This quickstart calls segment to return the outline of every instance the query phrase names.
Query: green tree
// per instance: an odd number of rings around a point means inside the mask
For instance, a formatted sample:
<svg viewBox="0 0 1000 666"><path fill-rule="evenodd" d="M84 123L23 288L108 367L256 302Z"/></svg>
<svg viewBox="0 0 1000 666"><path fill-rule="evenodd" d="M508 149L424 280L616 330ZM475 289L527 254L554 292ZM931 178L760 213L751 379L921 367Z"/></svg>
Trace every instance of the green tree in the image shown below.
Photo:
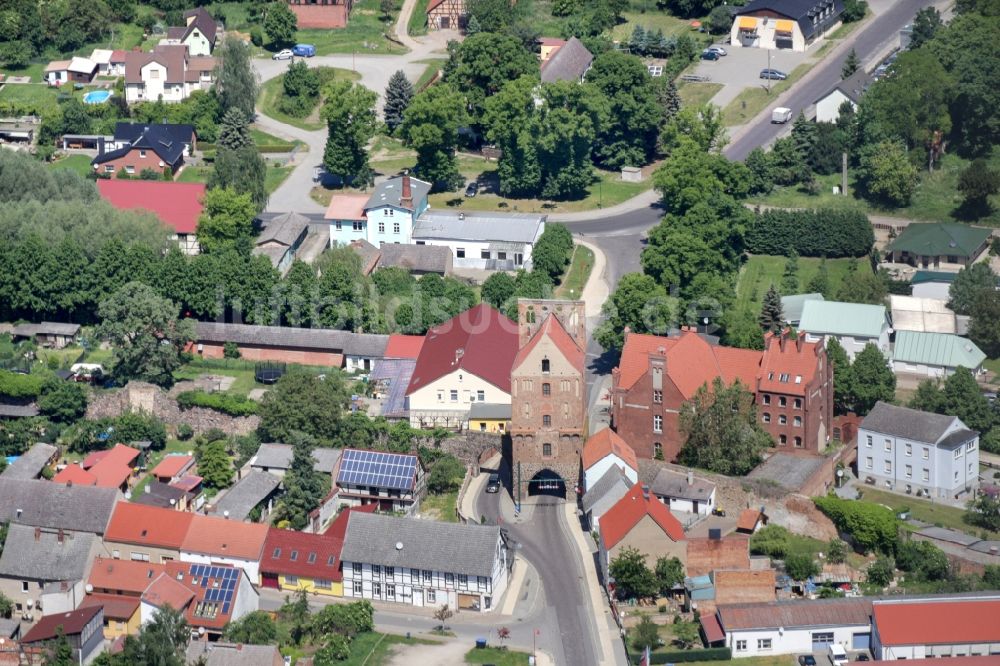
<svg viewBox="0 0 1000 666"><path fill-rule="evenodd" d="M99 335L109 340L114 351L113 374L122 384L134 378L167 387L173 383L173 371L182 366L181 353L187 343L194 339L194 328L191 320L178 320L179 309L174 303L157 295L153 289L139 282L130 282L100 304L98 312L101 322L98 331Z"/></svg>
<svg viewBox="0 0 1000 666"><path fill-rule="evenodd" d="M254 232L253 223L257 213L257 209L249 193L238 193L231 189L220 189L216 188L206 191L203 212L198 222L197 233L198 242L204 252L212 253L227 249L235 249L245 256L249 256Z"/></svg>
<svg viewBox="0 0 1000 666"><path fill-rule="evenodd" d="M0 594L0 618L9 619L12 617L14 610L14 602L9 598L1 593ZM0 542L0 550L2 550L2 542ZM3 529L6 530L6 524L4 524ZM4 533L4 541L6 535Z"/></svg>
<svg viewBox="0 0 1000 666"><path fill-rule="evenodd" d="M213 170L208 183L209 189L230 189L239 194L249 194L258 212L263 210L268 198L265 187L266 164L258 152L250 133L247 117L239 109L231 108L226 113L220 125L217 152Z"/></svg>
<svg viewBox="0 0 1000 666"><path fill-rule="evenodd" d="M339 427L349 396L342 375L338 372L327 373L324 379L301 370L289 370L265 395L261 402L260 410L261 422L259 430L263 441L288 442L296 432L307 434L321 443L331 442L337 435Z"/></svg>
<svg viewBox="0 0 1000 666"><path fill-rule="evenodd" d="M680 137L670 156L653 174L653 185L662 197L662 203L669 214L684 215L698 204L705 204L715 209L723 208L717 200L723 195L737 199L745 198L749 191L752 176L746 166L732 162L720 155L706 153L697 142L686 137Z"/></svg>
<svg viewBox="0 0 1000 666"><path fill-rule="evenodd" d="M220 106L230 112L234 110L241 112L247 123L255 117L255 105L260 89L259 81L252 67L250 47L234 34L227 34L213 53L218 64L215 76L215 89L220 101Z"/></svg>
<svg viewBox="0 0 1000 666"><path fill-rule="evenodd" d="M336 666L349 658L351 654L350 642L346 637L338 635L333 635L327 638L323 646L315 653L314 660L314 666Z"/></svg>
<svg viewBox="0 0 1000 666"><path fill-rule="evenodd" d="M466 120L465 107L461 97L449 84L433 86L415 96L404 113L404 120L400 130L405 143L417 152L417 171L420 177L432 183L437 189L453 189L462 180L458 170L455 154L458 138L458 129Z"/></svg>
<svg viewBox="0 0 1000 666"><path fill-rule="evenodd" d="M782 292L786 294L796 294L799 290L798 267L798 256L794 249L788 251L788 257L783 272L781 288Z"/></svg>
<svg viewBox="0 0 1000 666"><path fill-rule="evenodd" d="M941 398L942 413L957 416L969 427L983 433L989 431L997 421L997 416L982 392L972 372L964 367L958 367L944 382Z"/></svg>
<svg viewBox="0 0 1000 666"><path fill-rule="evenodd" d="M843 499L832 495L813 499L816 507L832 520L840 531L849 534L854 543L865 552L877 552L889 555L894 555L898 540L898 520L894 511L884 505Z"/></svg>
<svg viewBox="0 0 1000 666"><path fill-rule="evenodd" d="M494 272L483 283L481 292L483 301L500 310L513 296L516 286L514 278L508 273L504 272Z"/></svg>
<svg viewBox="0 0 1000 666"><path fill-rule="evenodd" d="M964 217L975 220L987 216L992 212L993 208L989 198L1000 191L1000 170L991 168L988 162L983 159L976 159L960 173L958 187L964 198L959 210Z"/></svg>
<svg viewBox="0 0 1000 666"><path fill-rule="evenodd" d="M291 529L302 530L308 523L309 515L319 504L328 489L328 485L322 474L314 469L316 462L312 454L315 447L315 440L302 433L294 433L290 439L293 450L292 460L284 481L286 491L281 500L278 509L281 520L287 521Z"/></svg>
<svg viewBox="0 0 1000 666"><path fill-rule="evenodd" d="M70 423L82 418L86 411L88 401L86 391L81 385L74 382L67 382L54 377L46 380L41 389L41 393L37 403L40 412L53 421L61 423Z"/></svg>
<svg viewBox="0 0 1000 666"><path fill-rule="evenodd" d="M916 574L918 578L927 581L937 581L947 579L950 573L950 564L947 556L940 548L929 542L909 539L900 543L896 555L896 566L901 570Z"/></svg>
<svg viewBox="0 0 1000 666"><path fill-rule="evenodd" d="M844 302L876 304L883 304L888 295L888 285L885 273L873 273L867 265L859 267L856 262L852 262L852 267L844 277L837 291L837 300Z"/></svg>
<svg viewBox="0 0 1000 666"><path fill-rule="evenodd" d="M328 136L322 161L327 172L344 178L347 182L369 184L374 177L368 158L367 144L376 133L377 125L375 107L377 94L358 84L345 80L335 80L325 90L326 100L321 114L327 123Z"/></svg>
<svg viewBox="0 0 1000 666"><path fill-rule="evenodd" d="M429 491L436 494L446 493L458 489L461 485L466 472L465 466L454 455L445 455L435 462L428 475L427 486Z"/></svg>
<svg viewBox="0 0 1000 666"><path fill-rule="evenodd" d="M334 604L325 606L314 616L312 626L312 634L320 636L339 634L350 639L359 634L374 631L374 608L371 603L365 600L344 604Z"/></svg>
<svg viewBox="0 0 1000 666"><path fill-rule="evenodd" d="M622 349L624 342L624 330L626 326L637 333L665 334L676 320L678 305L677 299L669 296L666 290L651 277L640 273L626 273L621 279L611 296L602 307L603 320L595 334L597 341L606 349Z"/></svg>
<svg viewBox="0 0 1000 666"><path fill-rule="evenodd" d="M252 611L239 619L228 623L224 629L223 638L228 642L256 645L270 645L277 644L279 639L277 625L268 613L264 611Z"/></svg>
<svg viewBox="0 0 1000 666"><path fill-rule="evenodd" d="M73 134L87 134L91 132L92 124L92 119L81 99L75 97L71 97L61 104L62 113L62 132Z"/></svg>
<svg viewBox="0 0 1000 666"><path fill-rule="evenodd" d="M556 282L563 273L570 262L574 247L572 235L565 225L557 223L549 223L535 245L532 254L533 269L545 273L551 281Z"/></svg>
<svg viewBox="0 0 1000 666"><path fill-rule="evenodd" d="M944 406L943 396L937 380L931 379L925 379L919 383L907 406L913 409L935 413L942 413Z"/></svg>
<svg viewBox="0 0 1000 666"><path fill-rule="evenodd" d="M659 638L658 627L646 613L640 613L640 618L638 623L629 630L630 637L630 641L634 649L641 652L647 648L651 648L656 649L659 645Z"/></svg>
<svg viewBox="0 0 1000 666"><path fill-rule="evenodd" d="M619 599L639 599L652 597L658 593L658 582L654 573L646 564L646 556L633 547L629 546L622 549L609 563L609 575L614 578L616 592Z"/></svg>
<svg viewBox="0 0 1000 666"><path fill-rule="evenodd" d="M670 594L674 587L683 582L685 576L683 563L676 557L670 557L662 556L657 558L654 570L654 574L656 578L660 595L667 596Z"/></svg>
<svg viewBox="0 0 1000 666"><path fill-rule="evenodd" d="M841 73L842 79L846 79L853 75L859 68L861 64L856 52L854 48L852 48L844 62Z"/></svg>
<svg viewBox="0 0 1000 666"><path fill-rule="evenodd" d="M980 493L975 499L970 501L968 505L968 509L965 515L966 521L973 525L994 531L1000 531L1000 498L996 498L984 493Z"/></svg>
<svg viewBox="0 0 1000 666"><path fill-rule="evenodd" d="M910 42L908 48L911 50L919 48L932 40L938 32L944 25L940 12L934 7L927 7L917 11L913 21Z"/></svg>
<svg viewBox="0 0 1000 666"><path fill-rule="evenodd" d="M285 601L278 612L280 617L289 626L289 637L294 645L300 645L308 638L312 623L306 589L298 589L292 597L286 596Z"/></svg>
<svg viewBox="0 0 1000 666"><path fill-rule="evenodd" d="M891 402L895 398L896 378L883 354L873 343L868 343L861 352L856 355L851 367L852 398L853 410L860 415L866 415L878 401Z"/></svg>
<svg viewBox="0 0 1000 666"><path fill-rule="evenodd" d="M680 414L680 431L685 440L678 457L679 463L733 476L741 476L746 474L761 462L763 452L774 444L772 439L761 427L757 418L753 395L738 381L728 386L718 377L713 380L711 388L706 384L699 388Z"/></svg>
<svg viewBox="0 0 1000 666"><path fill-rule="evenodd" d="M44 664L46 666L74 666L78 663L74 657L72 648L63 631L62 625L57 628L57 634L53 645L46 653Z"/></svg>
<svg viewBox="0 0 1000 666"><path fill-rule="evenodd" d="M893 558L882 555L870 564L867 570L867 579L869 583L881 587L886 587L894 580L895 568Z"/></svg>
<svg viewBox="0 0 1000 666"><path fill-rule="evenodd" d="M918 180L918 171L909 160L904 147L896 141L883 141L874 145L862 148L857 172L858 180L867 196L875 201L894 207L901 207L909 204Z"/></svg>
<svg viewBox="0 0 1000 666"><path fill-rule="evenodd" d="M139 411L140 412L127 412L114 419L112 423L115 442L126 443L136 441L150 441L152 450L162 450L166 444L166 430L163 421L151 414Z"/></svg>
<svg viewBox="0 0 1000 666"><path fill-rule="evenodd" d="M306 117L313 111L319 99L320 89L320 78L317 70L309 68L303 59L290 64L282 78L283 94L279 101L279 106L282 111L295 117Z"/></svg>
<svg viewBox="0 0 1000 666"><path fill-rule="evenodd" d="M537 77L538 68L537 59L514 37L492 32L488 28L483 32L466 38L460 45L450 50L450 57L444 68L443 81L464 94L472 124L481 127L486 99L498 93L508 81L513 81L524 75L531 74ZM481 19L479 24L486 26Z"/></svg>
<svg viewBox="0 0 1000 666"><path fill-rule="evenodd" d="M467 7L470 21L475 18L482 32L495 33L502 33L516 18L516 6L512 7L508 0L469 0Z"/></svg>
<svg viewBox="0 0 1000 666"><path fill-rule="evenodd" d="M638 57L615 51L609 51L596 56L587 75L585 86L604 95L614 112L600 133L594 152L596 160L607 168L619 168L623 166L639 166L648 163L655 149L657 134L664 111L658 103L654 85L645 66Z"/></svg>
<svg viewBox="0 0 1000 666"><path fill-rule="evenodd" d="M969 329L969 338L990 358L1000 357L1000 292L990 291L981 294L975 303L971 313Z"/></svg>
<svg viewBox="0 0 1000 666"><path fill-rule="evenodd" d="M803 581L819 573L820 569L817 563L809 553L791 553L785 556L785 569L787 574L795 581Z"/></svg>
<svg viewBox="0 0 1000 666"><path fill-rule="evenodd" d="M671 152L681 143L681 137L692 140L705 152L720 152L727 142L727 136L720 110L715 105L707 104L697 108L685 107L676 112L666 124L660 138L660 144L664 151Z"/></svg>
<svg viewBox="0 0 1000 666"><path fill-rule="evenodd" d="M700 625L696 622L681 622L673 625L672 630L674 634L674 639L682 649L689 649L699 643L700 639Z"/></svg>
<svg viewBox="0 0 1000 666"><path fill-rule="evenodd" d="M390 134L395 132L398 127L403 123L404 114L414 95L414 87L402 70L397 70L390 79L385 92L384 118Z"/></svg>
<svg viewBox="0 0 1000 666"><path fill-rule="evenodd" d="M827 546L826 555L828 561L833 564L841 564L845 562L848 552L847 544L839 538L835 538L830 540Z"/></svg>
<svg viewBox="0 0 1000 666"><path fill-rule="evenodd" d="M760 315L758 320L761 327L766 333L768 331L776 333L782 329L784 325L784 316L782 310L781 297L772 283L764 297Z"/></svg>
<svg viewBox="0 0 1000 666"><path fill-rule="evenodd" d="M293 43L298 28L296 14L283 2L271 2L266 9L262 26L272 46L276 48L280 48Z"/></svg>
<svg viewBox="0 0 1000 666"><path fill-rule="evenodd" d="M217 440L206 444L200 448L198 460L198 473L204 480L206 486L218 490L226 488L232 484L233 476L233 469L227 451L227 442L223 440Z"/></svg>
<svg viewBox="0 0 1000 666"><path fill-rule="evenodd" d="M773 189L775 180L771 154L756 146L748 155L744 163L748 170L750 175L749 194L767 194Z"/></svg>

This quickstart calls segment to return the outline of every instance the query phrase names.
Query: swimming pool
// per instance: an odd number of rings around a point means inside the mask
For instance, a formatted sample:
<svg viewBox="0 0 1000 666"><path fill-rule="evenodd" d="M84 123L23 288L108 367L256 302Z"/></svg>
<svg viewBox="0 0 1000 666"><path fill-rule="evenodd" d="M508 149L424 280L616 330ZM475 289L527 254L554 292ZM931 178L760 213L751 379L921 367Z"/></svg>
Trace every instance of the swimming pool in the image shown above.
<svg viewBox="0 0 1000 666"><path fill-rule="evenodd" d="M111 91L105 90L97 90L86 93L83 97L84 104L98 104L106 102L112 94Z"/></svg>

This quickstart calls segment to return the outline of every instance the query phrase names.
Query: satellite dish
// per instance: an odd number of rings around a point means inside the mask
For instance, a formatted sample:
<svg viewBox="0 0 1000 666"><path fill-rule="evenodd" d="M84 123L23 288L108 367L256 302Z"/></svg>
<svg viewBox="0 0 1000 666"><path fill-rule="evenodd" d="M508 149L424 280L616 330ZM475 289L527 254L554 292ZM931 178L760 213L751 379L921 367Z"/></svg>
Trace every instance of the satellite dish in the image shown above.
<svg viewBox="0 0 1000 666"><path fill-rule="evenodd" d="M94 587L93 589L93 585L89 583L85 585L85 590L86 594L90 594L93 593Z"/></svg>
<svg viewBox="0 0 1000 666"><path fill-rule="evenodd" d="M395 547L397 551L401 551L403 548L403 543L401 542L397 542L395 545Z"/></svg>

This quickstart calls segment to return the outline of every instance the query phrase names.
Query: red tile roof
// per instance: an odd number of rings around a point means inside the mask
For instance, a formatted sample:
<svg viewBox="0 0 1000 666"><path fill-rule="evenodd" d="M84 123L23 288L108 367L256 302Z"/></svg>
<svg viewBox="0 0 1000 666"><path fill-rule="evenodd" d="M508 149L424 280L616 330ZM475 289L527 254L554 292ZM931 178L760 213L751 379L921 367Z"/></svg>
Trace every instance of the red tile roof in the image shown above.
<svg viewBox="0 0 1000 666"><path fill-rule="evenodd" d="M804 340L805 333L799 333L802 339L798 340L793 336L786 339L783 350L780 336L767 335L765 339L765 350L761 364L759 378L759 390L797 395L805 395L809 385L814 379L818 368L817 355L821 350L821 343L811 343ZM786 376L786 381L781 381L782 374Z"/></svg>
<svg viewBox="0 0 1000 666"><path fill-rule="evenodd" d="M79 607L84 608L98 606L103 607L105 618L128 621L133 616L140 606L141 600L139 596L126 596L111 594L93 593L86 595Z"/></svg>
<svg viewBox="0 0 1000 666"><path fill-rule="evenodd" d="M682 526L666 506L650 493L644 498L642 483L636 483L629 492L601 517L600 530L605 546L609 550L619 543L646 515L650 516L672 541L680 541L685 539Z"/></svg>
<svg viewBox="0 0 1000 666"><path fill-rule="evenodd" d="M209 593L218 589L223 579L209 577L208 582L204 584L203 577L197 577L191 574L192 563L174 561L164 564L166 571L163 577L187 590L191 595L182 605L173 607L183 611L188 624L194 627L223 628L232 617L232 612L236 609L239 590L244 574L237 569L238 573L232 599L228 605L228 612L224 612L227 605L223 602L210 601L209 604L215 604L215 616L196 615L200 605L208 600ZM184 596L177 587L169 592L179 602ZM212 568L231 570L235 568L227 565L212 565ZM174 605L172 601L166 600L165 602Z"/></svg>
<svg viewBox="0 0 1000 666"><path fill-rule="evenodd" d="M725 634L715 613L703 614L700 617L700 623L708 642L712 643L725 640Z"/></svg>
<svg viewBox="0 0 1000 666"><path fill-rule="evenodd" d="M120 501L116 506L105 533L105 541L148 545L175 549L179 549L183 543L194 518L193 514L157 507Z"/></svg>
<svg viewBox="0 0 1000 666"><path fill-rule="evenodd" d="M343 539L327 535L311 534L284 529L269 528L260 565L260 572L295 576L314 579L341 581L343 577L340 567L340 555L343 545Z"/></svg>
<svg viewBox="0 0 1000 666"><path fill-rule="evenodd" d="M609 455L615 455L627 464L634 470L638 471L638 465L636 455L633 449L627 444L623 438L609 428L605 428L589 438L584 445L581 456L584 470L588 469Z"/></svg>
<svg viewBox="0 0 1000 666"><path fill-rule="evenodd" d="M245 523L216 517L198 515L192 522L180 550L210 555L254 561L259 561L268 532L268 526L264 524ZM181 512L169 511L173 513Z"/></svg>
<svg viewBox="0 0 1000 666"><path fill-rule="evenodd" d="M52 482L63 484L70 483L77 485L93 486L97 484L97 478L92 474L81 467L77 464L73 463L68 465L54 476Z"/></svg>
<svg viewBox="0 0 1000 666"><path fill-rule="evenodd" d="M182 472L189 464L193 462L193 457L189 455L180 455L174 454L165 456L161 462L153 469L151 473L158 478L168 477L172 478Z"/></svg>
<svg viewBox="0 0 1000 666"><path fill-rule="evenodd" d="M424 336L391 334L384 354L384 358L417 359L425 340Z"/></svg>
<svg viewBox="0 0 1000 666"><path fill-rule="evenodd" d="M110 450L101 450L99 451L95 451L86 456L81 463L82 468L86 470L96 464L110 453Z"/></svg>
<svg viewBox="0 0 1000 666"><path fill-rule="evenodd" d="M183 611L191 600L195 597L195 592L189 587L175 579L172 575L164 572L145 590L141 598L143 602L148 603L158 608L167 605L179 611Z"/></svg>
<svg viewBox="0 0 1000 666"><path fill-rule="evenodd" d="M875 603L873 607L874 621L882 644L888 646L945 644L1000 643L1000 601L988 599L965 599L950 601L924 601Z"/></svg>
<svg viewBox="0 0 1000 666"><path fill-rule="evenodd" d="M129 465L120 464L114 461L103 461L91 469L90 473L94 474L97 480L97 486L107 488L119 488L125 483L132 473L132 469Z"/></svg>
<svg viewBox="0 0 1000 666"><path fill-rule="evenodd" d="M365 207L369 198L369 195L334 195L331 199L323 219L332 220L366 220Z"/></svg>
<svg viewBox="0 0 1000 666"><path fill-rule="evenodd" d="M363 513L375 513L378 507L376 503L366 505L349 507L342 511L331 524L324 533L325 536L337 538L343 540L345 537L351 514L356 512Z"/></svg>
<svg viewBox="0 0 1000 666"><path fill-rule="evenodd" d="M168 484L171 487L188 492L192 492L200 486L203 481L203 477L196 475L186 474L175 481Z"/></svg>
<svg viewBox="0 0 1000 666"><path fill-rule="evenodd" d="M111 590L125 594L141 595L158 576L165 571L162 564L97 557L93 563L88 582L95 590Z"/></svg>
<svg viewBox="0 0 1000 666"><path fill-rule="evenodd" d="M550 339L570 365L578 371L583 373L585 362L585 352L566 330L561 321L550 313L545 320L528 342L520 349L516 356L512 367L516 368L526 361L531 352L544 337Z"/></svg>
<svg viewBox="0 0 1000 666"><path fill-rule="evenodd" d="M204 183L188 183L160 181L112 179L98 179L97 185L101 196L115 207L124 210L145 209L155 214L178 234L192 234L196 231L198 220L203 210L203 203L206 187Z"/></svg>
<svg viewBox="0 0 1000 666"><path fill-rule="evenodd" d="M737 521L736 530L752 531L756 528L758 521L762 519L763 514L759 509L750 508L742 510Z"/></svg>
<svg viewBox="0 0 1000 666"><path fill-rule="evenodd" d="M511 370L519 347L517 324L487 304L480 304L427 331L407 392L409 395L460 368L482 379L509 393Z"/></svg>
<svg viewBox="0 0 1000 666"><path fill-rule="evenodd" d="M60 627L65 635L79 634L101 609L98 606L74 610L69 612L43 616L21 639L21 643L30 643L48 640L55 638Z"/></svg>
<svg viewBox="0 0 1000 666"><path fill-rule="evenodd" d="M129 446L119 443L109 450L105 452L105 456L101 458L98 462L102 462L113 461L119 464L130 465L139 457L140 451Z"/></svg>

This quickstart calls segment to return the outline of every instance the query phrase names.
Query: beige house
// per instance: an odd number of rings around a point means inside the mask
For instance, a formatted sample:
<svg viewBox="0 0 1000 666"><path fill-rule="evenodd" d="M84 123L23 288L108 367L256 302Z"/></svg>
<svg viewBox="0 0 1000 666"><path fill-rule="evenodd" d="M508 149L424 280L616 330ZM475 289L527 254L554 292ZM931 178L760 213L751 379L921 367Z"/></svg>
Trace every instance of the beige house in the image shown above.
<svg viewBox="0 0 1000 666"><path fill-rule="evenodd" d="M735 13L730 38L732 47L791 50L802 52L810 45L840 25L843 3L839 0L752 0Z"/></svg>
<svg viewBox="0 0 1000 666"><path fill-rule="evenodd" d="M0 562L0 593L14 602L15 610L22 620L30 622L46 613L41 599L50 592L72 588L78 582L87 578L89 566L101 543L94 534L86 532L75 532L59 529L34 527L16 523L10 525Z"/></svg>
<svg viewBox="0 0 1000 666"><path fill-rule="evenodd" d="M122 501L117 504L104 536L103 558L159 563L180 559L181 548L195 514L170 509Z"/></svg>
<svg viewBox="0 0 1000 666"><path fill-rule="evenodd" d="M130 52L126 53L125 72L125 101L130 104L139 102L161 100L167 103L176 103L185 100L196 90L206 90L211 87L214 80L215 59L208 56L193 56L189 55L187 46L179 44L160 44L151 52Z"/></svg>
<svg viewBox="0 0 1000 666"><path fill-rule="evenodd" d="M653 567L658 557L676 557L684 563L687 558L687 542L682 526L665 505L656 498L645 484L636 483L626 495L600 518L599 538L600 560L605 584L608 580L608 569L611 562L626 548L634 548L644 555L648 566Z"/></svg>

